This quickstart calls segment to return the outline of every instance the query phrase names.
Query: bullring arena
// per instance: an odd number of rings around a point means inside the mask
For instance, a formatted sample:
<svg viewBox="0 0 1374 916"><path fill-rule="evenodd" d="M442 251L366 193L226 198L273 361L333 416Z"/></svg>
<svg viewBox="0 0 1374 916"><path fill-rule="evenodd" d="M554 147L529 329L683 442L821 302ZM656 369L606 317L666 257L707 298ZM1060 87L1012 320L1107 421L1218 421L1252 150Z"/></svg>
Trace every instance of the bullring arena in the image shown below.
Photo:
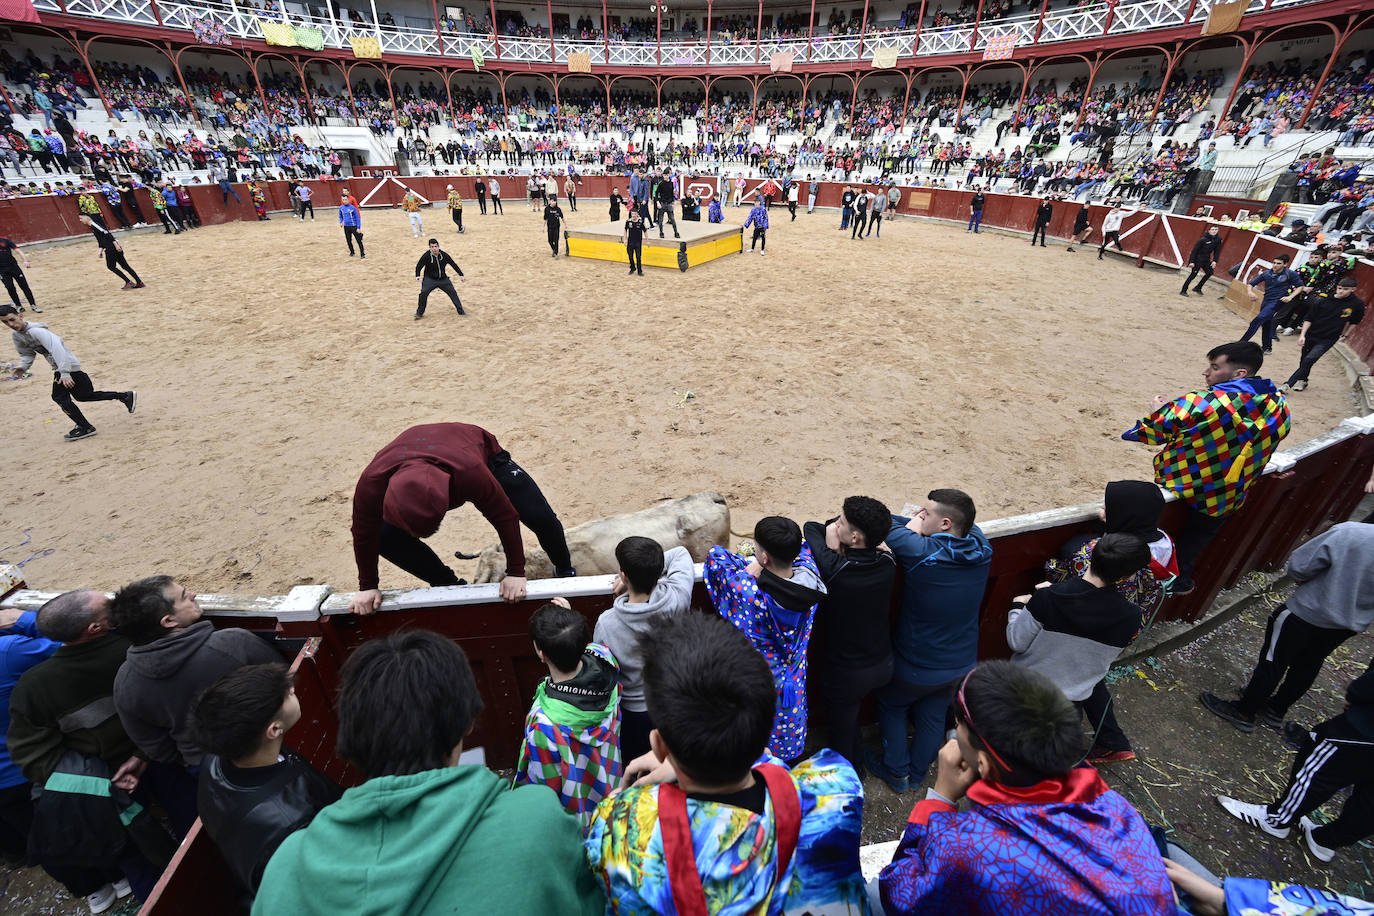
<svg viewBox="0 0 1374 916"><path fill-rule="evenodd" d="M737 532L768 513L827 519L856 487L899 508L939 484L965 487L986 519L1097 500L1104 481L1149 475L1151 450L1119 440L1154 396L1197 388L1208 348L1239 336L1246 324L1210 295L1181 299L1175 274L1081 251L1028 246L1023 236L903 218L883 222L882 237L853 242L832 210L788 218L775 206L766 258L745 253L684 272L651 269L640 279L609 263L549 257L541 218L509 200L503 216L468 214L460 237L441 211L425 211L425 236L415 241L400 210L363 211L368 259L348 258L332 209L303 224L280 212L270 221L208 226L184 236L134 235L125 254L149 286L123 292L86 242L33 252L32 281L49 307L40 318L61 333L99 385L140 391L137 414L88 406L99 436L69 444L43 375L3 385L18 479L0 498L11 539L30 542L6 551L34 582L120 583L153 569L174 571L204 591L274 593L313 582L347 589L354 576L348 529L353 485L371 455L406 426L458 419L490 428L535 477L567 525L642 508L661 498L714 489L726 496ZM1293 396L1293 443L1314 437L1355 412L1354 396L1336 359L1319 362L1310 390ZM414 321L414 264L433 234L464 270L462 318L436 293L424 321ZM451 513L436 540L440 552L473 551L495 541L487 522L471 510ZM1298 348L1285 337L1265 365L1268 378L1292 371ZM604 201L582 200L568 223L604 221ZM391 569L387 587L420 584Z"/></svg>

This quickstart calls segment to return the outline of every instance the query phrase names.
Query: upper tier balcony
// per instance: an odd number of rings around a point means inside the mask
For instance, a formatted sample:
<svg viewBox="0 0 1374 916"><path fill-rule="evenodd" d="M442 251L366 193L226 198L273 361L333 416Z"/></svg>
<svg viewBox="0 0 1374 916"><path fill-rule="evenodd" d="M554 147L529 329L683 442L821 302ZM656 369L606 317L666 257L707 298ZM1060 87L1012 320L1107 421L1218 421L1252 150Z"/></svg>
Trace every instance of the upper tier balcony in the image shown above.
<svg viewBox="0 0 1374 916"><path fill-rule="evenodd" d="M877 52L895 48L898 60L918 61L924 58L981 52L995 40L1013 36L1015 48L1038 48L1053 54L1054 45L1205 22L1213 0L1127 0L1114 4L1099 1L1089 5L982 22L904 30L872 30L860 35L817 35L811 39L766 39L762 41L687 40L641 41L532 38L444 32L407 27L362 25L337 19L292 16L292 23L321 29L325 49L351 50L350 37L376 37L384 54L508 64L567 64L570 54L586 54L594 67L637 68L768 67L774 54L791 53L794 64L858 64L872 60ZM259 11L241 9L230 0L190 3L179 0L33 0L37 11L184 31L190 39L195 21L209 18L222 25L230 38L262 39L261 22L277 23ZM1248 14L1320 2L1324 0L1249 0Z"/></svg>

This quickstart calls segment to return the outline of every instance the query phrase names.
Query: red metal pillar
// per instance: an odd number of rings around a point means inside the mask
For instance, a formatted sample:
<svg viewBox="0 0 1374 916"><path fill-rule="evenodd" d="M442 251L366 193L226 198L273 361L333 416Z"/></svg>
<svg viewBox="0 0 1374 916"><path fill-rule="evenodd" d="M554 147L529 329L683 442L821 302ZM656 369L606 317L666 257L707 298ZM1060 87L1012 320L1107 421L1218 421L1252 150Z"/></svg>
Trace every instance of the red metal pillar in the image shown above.
<svg viewBox="0 0 1374 916"><path fill-rule="evenodd" d="M546 0L548 22L550 53L550 62L556 61L556 48L554 42L554 38L552 16L551 0Z"/></svg>
<svg viewBox="0 0 1374 916"><path fill-rule="evenodd" d="M1190 0L1188 9L1185 15L1184 24L1185 25L1190 22L1197 6L1198 0Z"/></svg>
<svg viewBox="0 0 1374 916"><path fill-rule="evenodd" d="M707 38L706 49L706 64L709 66L711 62L711 41L713 0L708 0L708 4L706 22L706 34ZM708 87L708 105L709 103L709 85Z"/></svg>
<svg viewBox="0 0 1374 916"><path fill-rule="evenodd" d="M1043 28L1045 16L1048 8L1049 0L1045 0L1042 4L1037 23L1035 32L1032 40L1032 44L1038 44Z"/></svg>
<svg viewBox="0 0 1374 916"><path fill-rule="evenodd" d="M608 76L605 81L606 104L605 111L606 123L608 132L612 131L611 118L611 107L610 84L611 80ZM604 10L604 2L603 7Z"/></svg>
<svg viewBox="0 0 1374 916"><path fill-rule="evenodd" d="M1349 33L1345 36L1340 36L1335 44L1320 78L1317 82L1297 123L1293 125L1293 129L1300 129L1304 128L1311 111L1329 76L1335 61L1339 57Z"/></svg>
<svg viewBox="0 0 1374 916"><path fill-rule="evenodd" d="M864 36L866 31L866 27L870 6L870 0L865 0L864 8L861 20L861 28L858 43L858 54L861 59L864 45Z"/></svg>
<svg viewBox="0 0 1374 916"><path fill-rule="evenodd" d="M755 62L756 66L760 62L761 44L760 46L763 9L763 0L759 0L754 43L755 43Z"/></svg>
<svg viewBox="0 0 1374 916"><path fill-rule="evenodd" d="M1150 115L1151 121L1155 118L1161 105L1166 93L1170 78L1178 60L1181 59L1181 52L1178 53L1168 54L1166 58L1168 62L1164 72L1163 80L1158 94Z"/></svg>
<svg viewBox="0 0 1374 916"><path fill-rule="evenodd" d="M1038 64L1029 70L1024 71L1023 76L1023 82L1019 96L1017 106L1012 119L1013 126L1019 121L1031 77L1038 67Z"/></svg>
<svg viewBox="0 0 1374 916"><path fill-rule="evenodd" d="M1075 132L1081 124L1084 118L1093 86L1095 82L1095 78L1102 62L1100 51L1096 60L1090 67L1089 78L1080 104L1078 117L1075 121L1073 129Z"/></svg>
<svg viewBox="0 0 1374 916"><path fill-rule="evenodd" d="M437 4L437 0L431 0L439 52L441 56L445 53L441 24L438 14Z"/></svg>
<svg viewBox="0 0 1374 916"><path fill-rule="evenodd" d="M563 118L563 114L559 92L559 79L550 79L553 84L554 92L555 109L557 110L557 114L555 118L555 130L558 131L562 129L561 125Z"/></svg>
<svg viewBox="0 0 1374 916"><path fill-rule="evenodd" d="M264 91L256 69L257 60L249 54L248 61L253 77L264 113L269 110Z"/></svg>
<svg viewBox="0 0 1374 916"><path fill-rule="evenodd" d="M355 122L355 126L360 126L360 120L357 113L355 97L351 88L351 73L348 69L344 68L342 64L338 64L344 76L345 85L348 92L350 106Z"/></svg>
<svg viewBox="0 0 1374 916"><path fill-rule="evenodd" d="M655 4L656 14L656 65L662 66L661 53L662 12L663 6L664 5L660 4Z"/></svg>
<svg viewBox="0 0 1374 916"><path fill-rule="evenodd" d="M399 114L395 101L394 90L392 84L392 74L393 70L387 69L381 69L385 78L393 115L393 119L397 119Z"/></svg>
<svg viewBox="0 0 1374 916"><path fill-rule="evenodd" d="M1107 14L1104 19L1103 36L1105 37L1109 32L1113 21L1118 0L1108 0L1108 5Z"/></svg>
<svg viewBox="0 0 1374 916"><path fill-rule="evenodd" d="M926 4L927 0L921 0L916 27L916 33L913 39L912 54L915 55L919 47L920 36L923 26L923 22L926 9Z"/></svg>
<svg viewBox="0 0 1374 916"><path fill-rule="evenodd" d="M1259 46L1257 33L1256 37L1257 41L1253 46L1247 46L1239 70L1239 76L1234 82L1224 104L1219 122L1228 119L1232 104L1237 90L1242 83L1251 58L1254 52Z"/></svg>
<svg viewBox="0 0 1374 916"><path fill-rule="evenodd" d="M178 60L180 54L173 54L171 50L171 43L167 42L165 52L173 64L173 68L188 104L194 113L194 104L193 97L189 91L188 87L180 70Z"/></svg>
<svg viewBox="0 0 1374 916"><path fill-rule="evenodd" d="M963 119L962 109L971 77L971 73L960 69L960 72L963 73L964 79L956 109L956 128L960 125Z"/></svg>
<svg viewBox="0 0 1374 916"><path fill-rule="evenodd" d="M851 102L849 118L847 126L847 131L852 133L854 112L857 102L857 90L858 80L857 76L851 74L852 90Z"/></svg>
<svg viewBox="0 0 1374 916"><path fill-rule="evenodd" d="M916 74L913 72L908 74L903 106L899 127L899 133L905 130L905 119L908 112L911 86Z"/></svg>
<svg viewBox="0 0 1374 916"><path fill-rule="evenodd" d="M607 4L606 0L602 0L603 24L603 41L605 52L605 61L608 66L611 62L611 57L609 49L609 22ZM607 91L609 92L609 86Z"/></svg>
<svg viewBox="0 0 1374 916"><path fill-rule="evenodd" d="M978 4L970 40L969 49L971 52L976 45L984 4L983 0L978 0Z"/></svg>
<svg viewBox="0 0 1374 916"><path fill-rule="evenodd" d="M155 0L150 0L150 8L154 15L156 21L159 26L163 26L164 22L159 9Z"/></svg>
<svg viewBox="0 0 1374 916"><path fill-rule="evenodd" d="M509 109L506 92L505 82L505 78L498 78L498 82L501 92L502 107L505 113L502 119L509 125Z"/></svg>
<svg viewBox="0 0 1374 916"><path fill-rule="evenodd" d="M501 55L499 39L499 30L494 3L494 0L489 0L490 22L495 54L497 60L501 60ZM504 104L504 84L503 87L503 106Z"/></svg>
<svg viewBox="0 0 1374 916"><path fill-rule="evenodd" d="M71 31L69 41L76 50L86 69L92 84L95 88L108 117L114 117L113 110L105 96L89 60L88 47L96 38L89 39L84 45L78 41L75 33ZM19 110L12 107L12 112Z"/></svg>
<svg viewBox="0 0 1374 916"><path fill-rule="evenodd" d="M815 10L815 0L811 0L810 9L810 16L808 26L807 49L806 59L809 63L811 59L814 40Z"/></svg>
<svg viewBox="0 0 1374 916"><path fill-rule="evenodd" d="M449 116L449 127L453 127L454 113L450 81L453 70L444 70L442 74L445 86Z"/></svg>

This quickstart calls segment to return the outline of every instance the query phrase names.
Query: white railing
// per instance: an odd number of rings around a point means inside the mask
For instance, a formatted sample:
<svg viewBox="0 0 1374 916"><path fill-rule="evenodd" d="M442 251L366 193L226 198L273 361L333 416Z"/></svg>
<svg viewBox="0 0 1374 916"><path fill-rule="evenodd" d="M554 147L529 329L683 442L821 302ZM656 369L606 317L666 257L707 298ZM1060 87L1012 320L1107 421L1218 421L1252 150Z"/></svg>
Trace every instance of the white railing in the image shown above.
<svg viewBox="0 0 1374 916"><path fill-rule="evenodd" d="M774 52L792 51L796 63L845 63L871 59L878 48L898 47L898 58L966 53L970 48L975 26L966 24L919 31L910 30L863 36L849 35L767 41L760 43L711 44L708 55L705 39L672 42L610 43L608 60L605 42L556 39L552 48L547 38L523 38L447 32L442 35L443 57L471 59L475 48L486 61L509 63L566 63L568 53L588 52L594 65L624 67L766 66ZM1115 36L1183 25L1191 0L1140 0L1117 5L1109 28L1106 2L1084 9L1067 9L1045 15L1037 44L1100 38L1106 31ZM440 36L432 30L364 24L293 14L291 22L321 29L325 48L349 49L349 35L378 37L384 53L439 57ZM165 27L190 31L195 20L209 17L223 25L232 38L261 39L258 11L237 8L231 0L156 0ZM66 12L71 15L149 25L157 24L152 0L66 0ZM992 39L1013 35L1018 48L1034 47L1038 16L1026 16L980 23L975 49L985 48ZM1248 0L1248 13L1319 2L1323 0ZM1190 22L1205 22L1214 0L1197 0ZM60 0L34 0L35 9L45 13L61 13Z"/></svg>

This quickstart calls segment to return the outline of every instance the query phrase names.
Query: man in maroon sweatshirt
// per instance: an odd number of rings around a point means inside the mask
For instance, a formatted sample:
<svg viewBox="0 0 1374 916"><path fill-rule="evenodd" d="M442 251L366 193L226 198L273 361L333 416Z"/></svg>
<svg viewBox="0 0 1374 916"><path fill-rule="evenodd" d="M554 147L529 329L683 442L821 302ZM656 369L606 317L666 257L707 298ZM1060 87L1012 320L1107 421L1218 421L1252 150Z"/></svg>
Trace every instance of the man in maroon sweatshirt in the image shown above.
<svg viewBox="0 0 1374 916"><path fill-rule="evenodd" d="M421 539L436 533L447 511L471 501L496 529L507 557L507 571L500 583L500 596L507 601L518 601L526 595L525 560L519 528L521 521L534 532L561 577L575 575L561 523L533 479L513 461L490 432L468 423L437 423L411 427L378 452L362 474L355 489L352 532L360 589L349 605L354 614L372 614L380 606L378 559L379 555L432 586L464 584Z"/></svg>

